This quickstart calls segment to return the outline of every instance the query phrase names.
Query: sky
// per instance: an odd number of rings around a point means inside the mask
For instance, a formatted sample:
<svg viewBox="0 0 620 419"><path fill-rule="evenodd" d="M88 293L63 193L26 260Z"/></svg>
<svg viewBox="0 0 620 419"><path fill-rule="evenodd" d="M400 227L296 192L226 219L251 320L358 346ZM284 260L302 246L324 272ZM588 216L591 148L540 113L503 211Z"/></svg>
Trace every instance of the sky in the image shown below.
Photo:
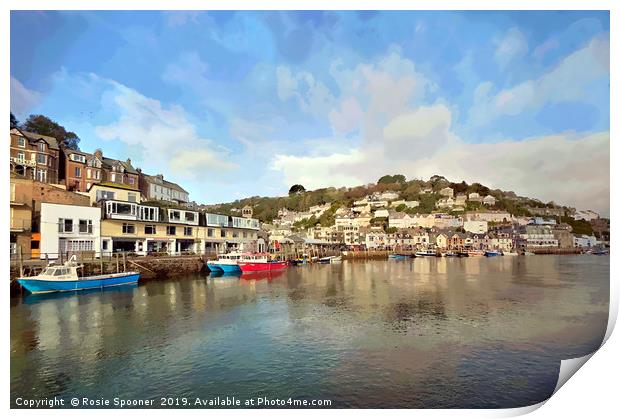
<svg viewBox="0 0 620 419"><path fill-rule="evenodd" d="M130 158L134 166L182 185L197 203L220 203L251 196L282 196L297 182L309 189L367 184L386 174L404 174L409 179L442 175L453 181L478 182L522 195L609 214L609 130L610 118L609 13L605 11L503 11L499 12L405 11L209 12L131 11L11 11L11 111L22 121L30 114L45 114L80 136L80 149L91 152L100 147L106 156L123 160Z"/></svg>

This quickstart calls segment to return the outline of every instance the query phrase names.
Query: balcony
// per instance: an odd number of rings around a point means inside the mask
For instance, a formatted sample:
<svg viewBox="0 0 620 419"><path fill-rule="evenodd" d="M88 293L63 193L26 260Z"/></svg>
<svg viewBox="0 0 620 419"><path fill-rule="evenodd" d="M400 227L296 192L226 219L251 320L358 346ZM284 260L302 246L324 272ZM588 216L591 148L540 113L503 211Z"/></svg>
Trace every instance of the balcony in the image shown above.
<svg viewBox="0 0 620 419"><path fill-rule="evenodd" d="M17 233L31 230L31 220L21 219L11 219L10 222L10 232L13 233Z"/></svg>
<svg viewBox="0 0 620 419"><path fill-rule="evenodd" d="M17 157L12 157L14 156L10 157L10 161L18 165L20 165L34 168L37 164L35 159L27 160L23 158Z"/></svg>

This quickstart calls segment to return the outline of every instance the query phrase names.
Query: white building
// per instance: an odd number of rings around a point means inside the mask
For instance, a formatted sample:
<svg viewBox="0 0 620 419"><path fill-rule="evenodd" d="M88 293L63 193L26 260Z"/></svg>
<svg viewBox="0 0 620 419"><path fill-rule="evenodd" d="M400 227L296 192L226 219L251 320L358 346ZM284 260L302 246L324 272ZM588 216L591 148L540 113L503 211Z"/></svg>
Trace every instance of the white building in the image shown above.
<svg viewBox="0 0 620 419"><path fill-rule="evenodd" d="M380 232L368 232L365 236L365 247L370 250L380 248L384 248L387 246L388 238L386 233Z"/></svg>
<svg viewBox="0 0 620 419"><path fill-rule="evenodd" d="M377 195L377 199L380 200L384 200L389 201L398 199L399 195L397 192L390 191L386 191Z"/></svg>
<svg viewBox="0 0 620 419"><path fill-rule="evenodd" d="M584 248L588 248L596 246L598 243L598 241L595 236L579 235L575 235L573 239L574 241L574 247Z"/></svg>
<svg viewBox="0 0 620 419"><path fill-rule="evenodd" d="M476 234L483 234L487 232L488 230L488 222L486 221L482 221L474 220L476 221L469 220L468 221L464 221L463 226L463 227L466 232L470 232Z"/></svg>
<svg viewBox="0 0 620 419"><path fill-rule="evenodd" d="M444 188L439 191L439 194L443 196L452 198L454 195L454 191L452 188L448 187Z"/></svg>
<svg viewBox="0 0 620 419"><path fill-rule="evenodd" d="M405 229L410 228L417 226L416 221L413 217L406 213L402 212L393 212L395 211L389 213L388 225L391 228Z"/></svg>
<svg viewBox="0 0 620 419"><path fill-rule="evenodd" d="M512 221L512 215L506 211L473 211L465 214L465 220L478 220L490 222L497 222Z"/></svg>
<svg viewBox="0 0 620 419"><path fill-rule="evenodd" d="M590 210L582 210L575 212L573 219L577 220L584 220L589 222L593 220L594 219L596 219L600 218L598 213L595 212Z"/></svg>
<svg viewBox="0 0 620 419"><path fill-rule="evenodd" d="M482 202L482 197L477 192L473 192L468 195L468 199L469 201L478 202Z"/></svg>
<svg viewBox="0 0 620 419"><path fill-rule="evenodd" d="M443 198L439 199L436 203L436 207L439 208L449 208L453 206L454 206L455 202L453 198L449 197L445 198Z"/></svg>
<svg viewBox="0 0 620 419"><path fill-rule="evenodd" d="M386 209L379 209L375 211L374 216L376 218L380 217L385 218L389 217L389 211Z"/></svg>
<svg viewBox="0 0 620 419"><path fill-rule="evenodd" d="M495 205L496 201L497 200L493 197L494 196L488 195L484 197L482 201L484 205L488 205L491 206Z"/></svg>
<svg viewBox="0 0 620 419"><path fill-rule="evenodd" d="M40 248L41 258L57 259L62 251L66 258L66 253L92 252L98 256L100 252L100 230L101 208L59 204L41 203L40 229L41 233Z"/></svg>

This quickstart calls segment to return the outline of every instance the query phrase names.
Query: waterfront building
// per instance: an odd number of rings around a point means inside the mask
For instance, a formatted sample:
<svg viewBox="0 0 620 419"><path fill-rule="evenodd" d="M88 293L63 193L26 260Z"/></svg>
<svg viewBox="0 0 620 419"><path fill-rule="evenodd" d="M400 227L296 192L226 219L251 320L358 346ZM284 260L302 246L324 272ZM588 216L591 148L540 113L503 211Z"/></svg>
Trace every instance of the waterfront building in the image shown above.
<svg viewBox="0 0 620 419"><path fill-rule="evenodd" d="M54 137L47 136L21 130L17 128L10 129L10 169L12 173L30 179L36 180L43 183L50 183L55 184L59 182L59 160L60 150L58 142Z"/></svg>
<svg viewBox="0 0 620 419"><path fill-rule="evenodd" d="M141 203L141 195L139 189L122 184L118 184L107 182L103 182L91 185L87 192L91 204L94 204L104 200L121 201L136 203Z"/></svg>
<svg viewBox="0 0 620 419"><path fill-rule="evenodd" d="M364 242L366 249L371 250L381 250L386 248L388 244L388 235L383 232L375 232L369 231L371 232L366 232L365 236L365 240Z"/></svg>
<svg viewBox="0 0 620 419"><path fill-rule="evenodd" d="M185 204L189 203L189 194L187 191L177 184L164 179L163 174L158 174L154 176L148 175L138 169L139 177L139 188L144 199L148 201L154 201L154 200L171 202L181 204Z"/></svg>
<svg viewBox="0 0 620 419"><path fill-rule="evenodd" d="M441 249L445 249L448 248L449 241L449 237L448 234L444 233L440 233L436 235L435 240L436 246Z"/></svg>
<svg viewBox="0 0 620 419"><path fill-rule="evenodd" d="M528 225L521 228L519 236L518 246L528 248L557 248L559 244L557 239L554 235L550 226L544 225Z"/></svg>
<svg viewBox="0 0 620 419"><path fill-rule="evenodd" d="M357 246L361 244L360 237L360 229L358 226L350 225L341 225L336 227L336 232L342 236L342 241L345 245L350 246Z"/></svg>
<svg viewBox="0 0 620 419"><path fill-rule="evenodd" d="M599 243L596 237L592 235L593 236L583 235L575 235L573 238L574 241L573 244L574 247L583 248L589 248L594 247L599 244Z"/></svg>
<svg viewBox="0 0 620 419"><path fill-rule="evenodd" d="M40 228L41 237L40 246L40 258L59 259L61 252L64 260L74 254L80 255L87 254L94 256L100 256L101 209L97 207L59 204L41 203Z"/></svg>
<svg viewBox="0 0 620 419"><path fill-rule="evenodd" d="M491 248L506 251L510 251L515 248L515 243L512 234L504 232L499 232L492 235L491 244Z"/></svg>
<svg viewBox="0 0 620 419"><path fill-rule="evenodd" d="M50 203L87 206L90 204L87 196L67 191L60 185L39 182L22 176L11 174L10 183L10 246L11 254L16 256L19 252L24 259L39 258L41 241L40 228L40 219L41 203Z"/></svg>
<svg viewBox="0 0 620 419"><path fill-rule="evenodd" d="M487 232L488 230L488 223L487 221L477 220L466 220L468 221L464 221L463 226L464 230L467 232L478 234L483 234Z"/></svg>

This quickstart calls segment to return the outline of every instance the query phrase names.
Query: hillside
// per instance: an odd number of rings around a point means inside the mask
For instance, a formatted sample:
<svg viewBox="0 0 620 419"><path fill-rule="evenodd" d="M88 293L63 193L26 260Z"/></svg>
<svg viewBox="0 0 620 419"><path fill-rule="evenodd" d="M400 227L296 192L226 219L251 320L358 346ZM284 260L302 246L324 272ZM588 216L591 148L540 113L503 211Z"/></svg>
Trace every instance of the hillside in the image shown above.
<svg viewBox="0 0 620 419"><path fill-rule="evenodd" d="M536 199L518 196L513 191L503 191L499 189L491 189L479 183L468 184L464 181L459 183L452 182L442 176L433 176L427 181L416 179L408 180L402 175L387 175L380 178L376 184L346 188L323 188L311 191L307 191L299 185L294 185L288 196L278 197L250 197L232 202L207 206L210 210L232 215L237 215L242 207L249 205L253 207L254 217L263 222L271 222L277 217L279 209L285 208L292 211L307 211L311 206L328 203L332 204L331 210L327 211L318 219L309 219L305 226L310 226L319 222L324 226L333 224L333 214L340 206L351 207L355 201L375 192L393 191L399 193L399 199L419 201L420 205L414 208L395 208L398 210L413 213L430 213L435 210L435 204L441 197L438 193L442 188L451 187L455 195L460 194L478 192L481 196L492 195L496 200L496 204L485 208L493 210L505 210L516 216L531 216L538 212L533 209L555 209L562 213L570 209L556 205L552 202L546 203ZM465 210L476 210L484 207L481 203L468 201ZM431 188L433 193L421 193L425 188Z"/></svg>

